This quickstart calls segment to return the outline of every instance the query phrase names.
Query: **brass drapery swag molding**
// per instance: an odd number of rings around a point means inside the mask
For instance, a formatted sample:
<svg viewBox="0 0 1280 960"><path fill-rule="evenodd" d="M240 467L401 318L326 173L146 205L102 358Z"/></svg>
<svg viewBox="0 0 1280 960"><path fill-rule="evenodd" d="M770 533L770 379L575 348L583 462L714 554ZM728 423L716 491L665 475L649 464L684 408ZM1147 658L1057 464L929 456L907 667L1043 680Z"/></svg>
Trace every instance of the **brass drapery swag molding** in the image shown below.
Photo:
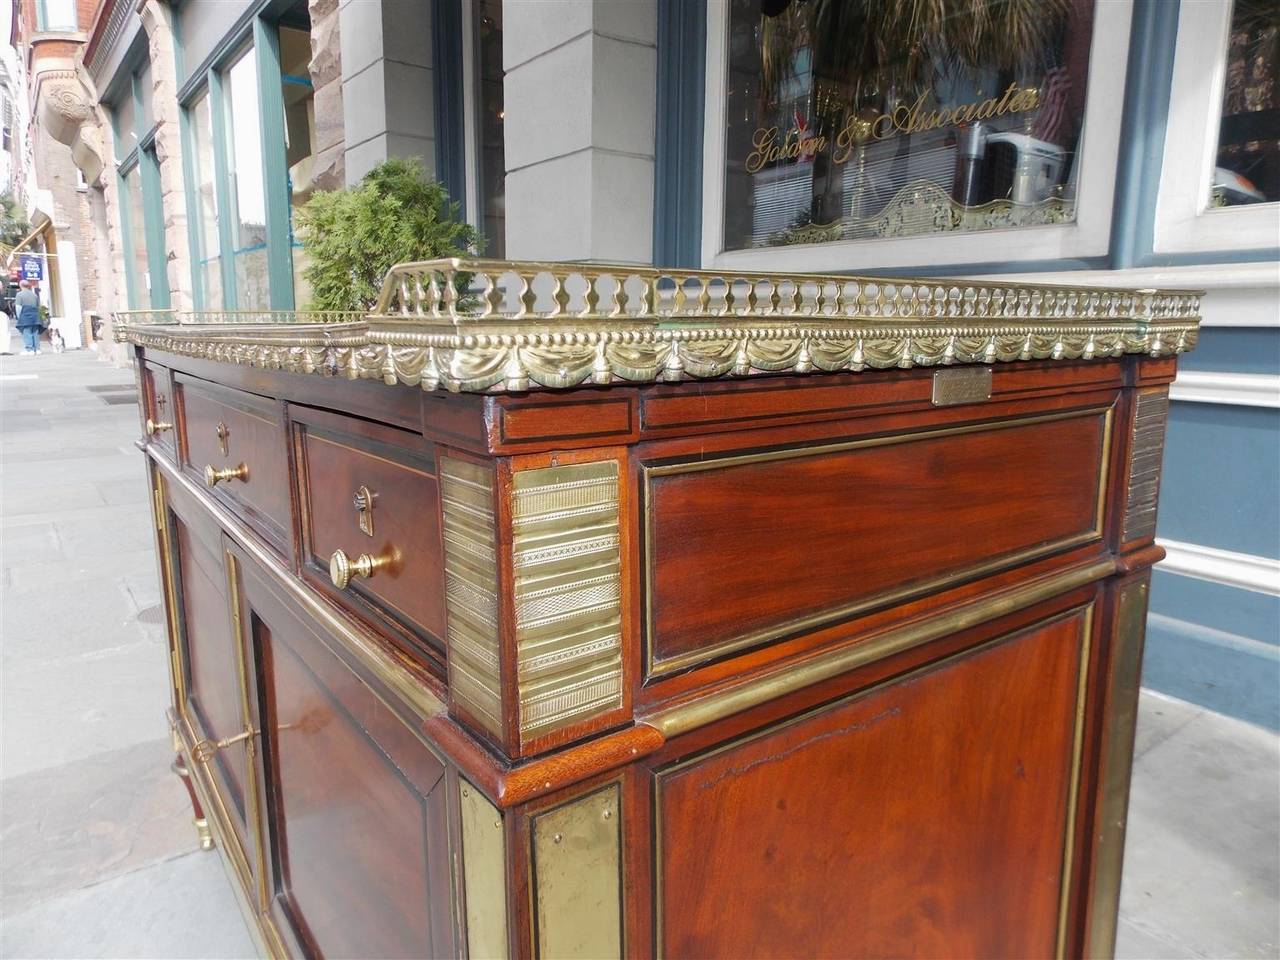
<svg viewBox="0 0 1280 960"><path fill-rule="evenodd" d="M585 384L672 382L683 380L1047 359L1089 360L1131 354L1165 357L1191 350L1198 339L1200 291L1136 290L938 280L668 270L622 266L451 259L398 265L389 272L374 311L362 318L347 313L117 313L116 339L179 355L299 373L315 373L468 392L496 392L567 388Z"/></svg>

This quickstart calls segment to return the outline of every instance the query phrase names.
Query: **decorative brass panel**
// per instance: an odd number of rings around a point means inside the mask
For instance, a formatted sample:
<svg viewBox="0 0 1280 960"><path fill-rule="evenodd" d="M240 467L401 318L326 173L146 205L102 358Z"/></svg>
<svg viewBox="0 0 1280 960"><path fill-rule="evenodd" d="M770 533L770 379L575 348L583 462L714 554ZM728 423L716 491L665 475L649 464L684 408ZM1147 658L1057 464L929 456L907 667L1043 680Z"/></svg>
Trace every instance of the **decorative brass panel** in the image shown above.
<svg viewBox="0 0 1280 960"><path fill-rule="evenodd" d="M1089 957L1110 957L1114 955L1135 732L1139 698L1139 688L1147 609L1148 579L1126 583L1118 597L1107 690L1105 732L1102 753L1093 863L1092 901L1088 914L1090 919L1084 954Z"/></svg>
<svg viewBox="0 0 1280 960"><path fill-rule="evenodd" d="M532 892L535 909L535 953L542 958L597 960L623 956L621 856L621 788L616 782L589 795L532 818Z"/></svg>
<svg viewBox="0 0 1280 960"><path fill-rule="evenodd" d="M1199 333L1199 291L1131 290L926 279L663 270L629 266L450 259L399 265L389 270L375 311L361 321L339 314L246 315L231 322L207 314L125 313L115 316L115 338L159 351L266 368L474 392L569 388L584 383L640 382L1044 359L1104 359L1128 353L1168 357L1194 348Z"/></svg>
<svg viewBox="0 0 1280 960"><path fill-rule="evenodd" d="M934 406L944 406L983 402L990 400L992 393L992 369L987 366L969 366L936 371L933 375L931 400Z"/></svg>
<svg viewBox="0 0 1280 960"><path fill-rule="evenodd" d="M523 742L622 705L620 532L619 525L619 463L612 460L550 467L514 473L512 483L513 558L518 670L520 734Z"/></svg>
<svg viewBox="0 0 1280 960"><path fill-rule="evenodd" d="M1137 397L1132 434L1122 541L1127 542L1155 535L1159 486L1169 405L1168 388L1141 391Z"/></svg>
<svg viewBox="0 0 1280 960"><path fill-rule="evenodd" d="M444 455L439 460L443 521L447 622L447 652L451 697L489 731L500 737L503 729L499 655L498 599L493 469Z"/></svg>
<svg viewBox="0 0 1280 960"><path fill-rule="evenodd" d="M466 933L469 957L504 960L508 955L504 826L501 813L472 785L459 780L459 797L462 837L462 868L466 907Z"/></svg>

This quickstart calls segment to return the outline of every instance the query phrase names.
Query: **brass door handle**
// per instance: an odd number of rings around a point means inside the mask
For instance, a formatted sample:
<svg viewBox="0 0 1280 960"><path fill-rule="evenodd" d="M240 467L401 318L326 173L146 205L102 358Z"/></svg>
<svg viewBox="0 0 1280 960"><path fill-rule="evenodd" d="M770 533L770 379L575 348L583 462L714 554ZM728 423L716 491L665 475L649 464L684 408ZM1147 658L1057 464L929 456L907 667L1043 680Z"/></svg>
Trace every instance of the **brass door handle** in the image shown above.
<svg viewBox="0 0 1280 960"><path fill-rule="evenodd" d="M392 561L392 557L375 557L368 554L361 554L353 560L341 549L337 549L331 556L329 569L331 581L336 588L345 589L353 577L370 578L380 569L386 566Z"/></svg>
<svg viewBox="0 0 1280 960"><path fill-rule="evenodd" d="M148 417L145 425L147 434L151 436L157 436L161 433L166 431L172 429L172 423L163 421L155 421Z"/></svg>
<svg viewBox="0 0 1280 960"><path fill-rule="evenodd" d="M241 733L214 741L204 739L195 743L192 748L192 758L198 762L203 763L208 763L218 751L234 744L248 740L256 735L257 731L251 727L247 727Z"/></svg>
<svg viewBox="0 0 1280 960"><path fill-rule="evenodd" d="M211 465L207 465L204 469L204 478L208 487L213 488L220 482L236 479L247 482L248 478L248 466L242 462L238 466L231 468L216 469Z"/></svg>

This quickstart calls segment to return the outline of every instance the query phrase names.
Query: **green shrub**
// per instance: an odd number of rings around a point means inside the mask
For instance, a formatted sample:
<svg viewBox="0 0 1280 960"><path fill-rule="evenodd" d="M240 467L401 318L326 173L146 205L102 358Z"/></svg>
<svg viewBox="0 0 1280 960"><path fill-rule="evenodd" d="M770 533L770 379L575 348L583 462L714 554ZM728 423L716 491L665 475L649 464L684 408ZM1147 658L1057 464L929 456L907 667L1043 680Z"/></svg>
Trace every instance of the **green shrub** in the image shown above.
<svg viewBox="0 0 1280 960"><path fill-rule="evenodd" d="M460 219L458 205L451 202L444 187L427 177L417 159L391 158L369 172L357 186L314 194L301 209L298 219L298 232L309 261L303 272L312 289L311 310L371 310L376 303L385 274L397 263L466 255L479 251L483 240L474 228Z"/></svg>

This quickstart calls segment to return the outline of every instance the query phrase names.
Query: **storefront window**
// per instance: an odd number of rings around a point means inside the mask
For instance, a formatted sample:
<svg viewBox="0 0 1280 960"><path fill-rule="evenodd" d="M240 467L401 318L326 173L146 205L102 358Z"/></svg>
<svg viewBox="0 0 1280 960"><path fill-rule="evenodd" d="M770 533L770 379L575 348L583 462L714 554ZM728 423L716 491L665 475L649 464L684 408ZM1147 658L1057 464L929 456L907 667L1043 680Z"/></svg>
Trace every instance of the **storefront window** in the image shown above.
<svg viewBox="0 0 1280 960"><path fill-rule="evenodd" d="M480 217L479 227L485 238L485 256L500 258L505 257L505 190L503 69L502 56L502 0L478 0L473 5L477 58L478 124L479 153L478 166Z"/></svg>
<svg viewBox="0 0 1280 960"><path fill-rule="evenodd" d="M214 310L223 308L220 247L220 240L218 228L212 119L210 97L206 91L189 109L193 155L192 159L195 182L195 211L199 248L198 253L198 282L202 285L203 303L206 308Z"/></svg>
<svg viewBox="0 0 1280 960"><path fill-rule="evenodd" d="M873 239L1073 222L1094 9L1093 0L978 0L958 11L944 3L870 4L827 0L731 0L729 23L724 239L726 249Z"/></svg>
<svg viewBox="0 0 1280 960"><path fill-rule="evenodd" d="M130 262L130 305L132 309L148 309L152 307L151 286L152 280L149 269L145 210L142 191L140 166L135 164L122 180L125 195L124 200L128 207L128 245L126 253Z"/></svg>
<svg viewBox="0 0 1280 960"><path fill-rule="evenodd" d="M226 70L224 80L229 185L232 204L233 247L232 251L236 286L236 304L239 309L267 309L270 304L263 160L260 123L258 81L254 54L251 48Z"/></svg>
<svg viewBox="0 0 1280 960"><path fill-rule="evenodd" d="M1211 205L1217 207L1279 201L1280 197L1280 6L1273 0L1237 0L1233 7L1228 43L1221 123L1211 189Z"/></svg>
<svg viewBox="0 0 1280 960"><path fill-rule="evenodd" d="M137 88L140 113L139 129L144 132L150 131L156 122L153 104L153 87L152 74L149 62L147 62L139 70L134 81Z"/></svg>
<svg viewBox="0 0 1280 960"><path fill-rule="evenodd" d="M63 32L75 32L78 28L77 14L75 0L36 0L37 26L38 31Z"/></svg>

